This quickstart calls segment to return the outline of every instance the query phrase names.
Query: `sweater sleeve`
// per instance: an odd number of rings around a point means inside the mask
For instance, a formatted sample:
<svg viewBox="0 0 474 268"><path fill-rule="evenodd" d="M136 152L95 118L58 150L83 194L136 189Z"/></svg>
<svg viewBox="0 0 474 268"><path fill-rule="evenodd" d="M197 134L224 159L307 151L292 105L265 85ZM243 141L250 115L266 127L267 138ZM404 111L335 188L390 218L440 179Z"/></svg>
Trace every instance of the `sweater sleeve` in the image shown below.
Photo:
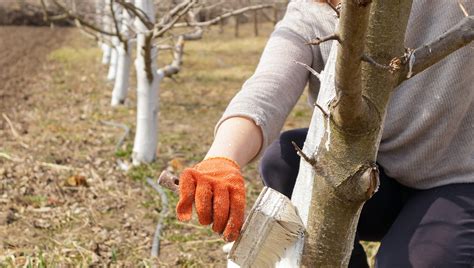
<svg viewBox="0 0 474 268"><path fill-rule="evenodd" d="M272 141L277 138L289 113L300 97L308 81L309 73L306 69L294 62L296 61L304 63L316 69L322 69L323 63L321 59L314 64L313 58L322 59L312 55L316 52L320 55L319 48L312 48L304 43L320 34L310 25L319 25L315 22L310 20L315 18L309 14L307 8L314 8L316 4L303 1L292 1L288 6L285 16L276 26L267 43L254 74L243 84L242 88L231 101L215 128L215 132L222 122L229 118L239 116L251 119L262 129L263 137L262 149L256 159ZM334 22L334 17L327 14L327 10L323 10L326 14L321 14L320 20L326 23L325 17Z"/></svg>

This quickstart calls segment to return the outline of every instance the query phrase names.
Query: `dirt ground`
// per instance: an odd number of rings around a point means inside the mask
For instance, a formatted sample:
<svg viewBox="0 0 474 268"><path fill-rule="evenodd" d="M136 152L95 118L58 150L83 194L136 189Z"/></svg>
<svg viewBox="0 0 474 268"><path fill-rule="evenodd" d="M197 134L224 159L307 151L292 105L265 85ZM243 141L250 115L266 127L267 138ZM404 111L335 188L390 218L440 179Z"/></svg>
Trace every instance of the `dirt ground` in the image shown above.
<svg viewBox="0 0 474 268"><path fill-rule="evenodd" d="M174 215L175 196L167 191L169 214L164 220L165 226L162 233L160 256L156 259L150 259L152 237L164 205L160 197L145 181L146 177L156 177L163 168L170 167L178 172L184 167L198 162L204 155L212 140L212 130L229 100L252 73L272 26L264 24L259 37L252 37L250 26L241 28L241 38L235 39L231 30L220 34L212 29L203 40L186 44L183 70L174 80L166 79L160 92L159 141L157 162L123 171L117 164L117 160L129 164L134 133L135 109L134 80L131 85L130 98L123 107L112 109L110 103L112 85L105 81L107 67L100 64L100 52L95 42L82 35L75 29L56 28L0 27L0 260L0 267L12 267L28 265L39 267L104 265L122 267L140 266L147 267L157 263L159 267L225 267L225 255L221 249L224 243L220 237L193 221L189 223L177 222ZM303 97L291 114L285 128L306 127L311 112ZM262 187L254 163L245 169L249 209ZM115 146L124 130L102 123L111 121L129 126L131 130L123 145L115 152ZM166 54L159 58L160 65L169 61L170 55Z"/></svg>

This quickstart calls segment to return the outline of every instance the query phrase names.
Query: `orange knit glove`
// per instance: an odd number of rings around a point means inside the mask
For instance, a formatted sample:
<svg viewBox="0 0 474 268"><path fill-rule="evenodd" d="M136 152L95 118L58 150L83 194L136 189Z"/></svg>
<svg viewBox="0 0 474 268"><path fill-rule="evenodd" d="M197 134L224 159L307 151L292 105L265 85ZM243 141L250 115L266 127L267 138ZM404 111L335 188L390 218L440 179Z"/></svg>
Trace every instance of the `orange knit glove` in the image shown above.
<svg viewBox="0 0 474 268"><path fill-rule="evenodd" d="M223 233L225 241L234 241L238 236L244 220L245 200L245 193L244 180L241 174L239 165L233 160L222 157L208 158L193 167L185 169L182 173L179 180L180 198L176 208L177 216L180 221L190 221L192 214L192 206L194 202L200 224L207 225L213 223L212 230L220 234Z"/></svg>

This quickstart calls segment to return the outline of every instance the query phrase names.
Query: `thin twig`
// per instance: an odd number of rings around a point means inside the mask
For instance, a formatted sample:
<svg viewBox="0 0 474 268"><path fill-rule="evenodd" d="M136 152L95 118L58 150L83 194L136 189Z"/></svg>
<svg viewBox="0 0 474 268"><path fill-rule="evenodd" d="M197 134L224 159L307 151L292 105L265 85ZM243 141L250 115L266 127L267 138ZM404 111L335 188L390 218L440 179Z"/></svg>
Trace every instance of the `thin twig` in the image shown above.
<svg viewBox="0 0 474 268"><path fill-rule="evenodd" d="M326 2L336 14L339 19L340 15L340 11L339 10L341 5L339 4L336 6L333 5L330 0L326 0Z"/></svg>
<svg viewBox="0 0 474 268"><path fill-rule="evenodd" d="M38 162L40 166L48 167L53 169L64 170L75 170L75 168L67 166L50 163L44 162Z"/></svg>
<svg viewBox="0 0 474 268"><path fill-rule="evenodd" d="M466 18L467 17L469 16L469 15L466 8L463 3L459 0L458 1L458 5L459 3L460 8L464 14Z"/></svg>
<svg viewBox="0 0 474 268"><path fill-rule="evenodd" d="M15 162L21 162L21 159L20 159L13 157L10 155L4 152L0 152L0 157Z"/></svg>
<svg viewBox="0 0 474 268"><path fill-rule="evenodd" d="M105 125L116 127L120 128L124 130L124 132L116 144L115 148L115 152L118 152L123 144L125 140L129 134L130 133L130 129L127 125L110 121L104 121L102 120L99 122Z"/></svg>
<svg viewBox="0 0 474 268"><path fill-rule="evenodd" d="M336 33L323 37L318 37L307 42L306 45L319 45L324 42L332 40L335 40L339 42L339 43L341 42L339 37L337 33Z"/></svg>
<svg viewBox="0 0 474 268"><path fill-rule="evenodd" d="M322 106L321 106L317 103L315 101L314 106L316 107L320 110L324 117L327 118L331 115L323 109Z"/></svg>
<svg viewBox="0 0 474 268"><path fill-rule="evenodd" d="M15 129L11 121L7 115L3 113L2 114L3 118L6 120L10 128L13 135L18 141L21 146L27 149L29 149L29 146L22 141L22 138Z"/></svg>
<svg viewBox="0 0 474 268"><path fill-rule="evenodd" d="M382 64L381 64L377 62L372 58L369 56L365 54L363 54L361 60L363 61L371 64L378 68L386 70L390 70L391 68L389 66Z"/></svg>
<svg viewBox="0 0 474 268"><path fill-rule="evenodd" d="M116 34L115 33L106 31L95 25L86 21L86 20L77 14L70 11L56 0L52 0L52 1L64 14L66 16L71 19L79 21L81 25L95 31L105 35L112 36L116 36ZM53 17L49 17L50 20L54 20Z"/></svg>
<svg viewBox="0 0 474 268"><path fill-rule="evenodd" d="M155 184L151 178L147 177L146 180L149 185L154 189L157 191L160 196L161 201L162 209L160 213L160 218L156 227L153 239L151 251L151 257L154 258L158 257L160 252L160 245L161 231L163 228L163 221L168 215L168 199L166 194L163 190L159 185Z"/></svg>
<svg viewBox="0 0 474 268"><path fill-rule="evenodd" d="M295 63L300 65L307 69L310 72L315 76L321 81L320 74L311 67L308 65L304 63L298 61L294 61Z"/></svg>
<svg viewBox="0 0 474 268"><path fill-rule="evenodd" d="M261 4L263 5L258 5L250 6L235 10L222 14L210 20L201 22L191 23L179 23L175 24L175 28L184 27L192 27L199 26L203 27L215 24L226 18L233 16L239 15L248 11L252 11L262 9L269 8L273 8L273 4Z"/></svg>
<svg viewBox="0 0 474 268"><path fill-rule="evenodd" d="M316 160L314 158L307 156L297 144L293 141L291 141L292 144L297 152L297 154L301 157L308 163L312 166L315 166L316 164Z"/></svg>
<svg viewBox="0 0 474 268"><path fill-rule="evenodd" d="M173 28L177 22L182 16L186 15L195 4L197 4L197 1L188 1L187 5L179 12L175 15L175 16L170 22L163 26L159 24L156 26L153 34L154 38L158 38L168 31Z"/></svg>

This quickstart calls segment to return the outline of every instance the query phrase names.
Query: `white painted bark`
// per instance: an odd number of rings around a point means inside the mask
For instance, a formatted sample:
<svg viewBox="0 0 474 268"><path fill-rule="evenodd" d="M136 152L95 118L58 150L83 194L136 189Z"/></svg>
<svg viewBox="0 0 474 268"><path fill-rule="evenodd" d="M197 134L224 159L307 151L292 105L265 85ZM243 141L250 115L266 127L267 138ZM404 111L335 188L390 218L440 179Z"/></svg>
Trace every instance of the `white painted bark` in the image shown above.
<svg viewBox="0 0 474 268"><path fill-rule="evenodd" d="M300 168L291 200L297 209L300 216L306 228L308 221L309 210L312 198L313 181L315 176L315 172L312 166L302 159L300 162ZM330 103L336 95L335 88L335 72L337 49L337 42L333 42L330 54L324 70L321 74L321 85L319 94L316 102L328 112ZM308 132L307 138L304 144L303 152L311 157L311 152L317 152L319 147L323 146L330 151L330 144L320 144L323 137L326 131L327 120L319 109L315 107L312 117ZM290 248L285 252L285 257L275 265L279 268L296 267L300 267L302 252L303 254L304 237L301 237L294 246Z"/></svg>
<svg viewBox="0 0 474 268"><path fill-rule="evenodd" d="M118 54L116 76L114 84L114 88L112 94L111 106L116 106L124 103L127 95L129 84L130 73L131 53L129 38L128 24L131 18L125 8L122 12L120 29L123 42L120 42L118 49Z"/></svg>
<svg viewBox="0 0 474 268"><path fill-rule="evenodd" d="M104 3L101 7L101 11L100 13L102 17L102 21L103 27L105 31L110 31L111 27L111 19L109 15L109 11L108 4ZM106 65L110 64L111 58L112 48L105 40L101 42L101 48L103 53L102 58L102 64ZM107 39L108 37L102 34L102 38ZM97 1L102 2L102 0Z"/></svg>
<svg viewBox="0 0 474 268"><path fill-rule="evenodd" d="M136 132L132 157L134 166L143 163L148 163L152 161L156 158L156 151L158 136L158 93L160 83L164 76L163 72L157 72L156 59L157 52L156 47L152 46L151 33L143 23L138 19L135 20L137 31L137 55L135 63L137 78L137 117ZM154 22L154 15L153 0L136 0L135 5L140 9L144 11L148 18Z"/></svg>
<svg viewBox="0 0 474 268"><path fill-rule="evenodd" d="M110 63L111 56L111 52L112 50L111 46L104 42L101 42L102 55L102 59L101 61L103 65L106 65Z"/></svg>
<svg viewBox="0 0 474 268"><path fill-rule="evenodd" d="M117 48L119 47L120 43L117 37L112 37L112 43L110 60L108 72L107 76L107 80L112 81L114 81L116 77L117 68L118 56L118 50Z"/></svg>

